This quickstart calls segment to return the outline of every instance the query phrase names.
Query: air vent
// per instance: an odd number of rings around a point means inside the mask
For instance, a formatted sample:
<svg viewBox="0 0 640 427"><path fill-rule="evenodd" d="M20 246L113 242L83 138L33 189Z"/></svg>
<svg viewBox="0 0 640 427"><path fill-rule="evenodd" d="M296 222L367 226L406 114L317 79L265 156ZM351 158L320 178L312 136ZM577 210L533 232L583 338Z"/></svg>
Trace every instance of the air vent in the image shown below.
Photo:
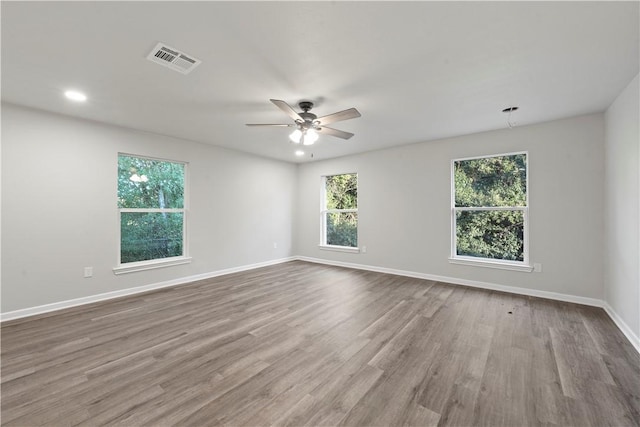
<svg viewBox="0 0 640 427"><path fill-rule="evenodd" d="M158 43L154 49L150 53L147 57L149 60L184 74L188 74L197 66L201 63L201 61L174 48L168 46L162 43Z"/></svg>

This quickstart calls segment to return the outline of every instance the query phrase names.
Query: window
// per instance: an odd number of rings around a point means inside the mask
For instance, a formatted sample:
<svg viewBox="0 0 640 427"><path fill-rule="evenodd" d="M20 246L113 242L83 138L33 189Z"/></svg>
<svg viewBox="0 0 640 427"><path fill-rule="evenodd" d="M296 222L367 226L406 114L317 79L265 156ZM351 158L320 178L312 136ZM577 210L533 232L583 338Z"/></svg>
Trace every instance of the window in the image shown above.
<svg viewBox="0 0 640 427"><path fill-rule="evenodd" d="M530 271L528 255L528 190L527 153L513 153L500 155L452 160L452 252L451 261L466 264L484 263L485 265L518 270Z"/></svg>
<svg viewBox="0 0 640 427"><path fill-rule="evenodd" d="M120 225L119 252L119 268L115 268L116 272L125 272L188 262L186 254L185 163L119 154L118 159L118 205Z"/></svg>
<svg viewBox="0 0 640 427"><path fill-rule="evenodd" d="M358 240L357 173L338 175L326 176L322 177L321 235L321 247L330 247L334 249L357 252Z"/></svg>

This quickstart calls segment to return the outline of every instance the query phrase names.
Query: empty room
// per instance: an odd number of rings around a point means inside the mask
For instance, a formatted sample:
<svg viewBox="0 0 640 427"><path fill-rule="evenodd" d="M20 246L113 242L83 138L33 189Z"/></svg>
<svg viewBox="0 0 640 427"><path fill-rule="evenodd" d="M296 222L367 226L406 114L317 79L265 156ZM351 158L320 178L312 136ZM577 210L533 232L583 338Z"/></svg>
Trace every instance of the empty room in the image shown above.
<svg viewBox="0 0 640 427"><path fill-rule="evenodd" d="M2 1L1 6L1 163L0 424L4 426L640 426L640 2L413 2L282 1L114 2Z"/></svg>

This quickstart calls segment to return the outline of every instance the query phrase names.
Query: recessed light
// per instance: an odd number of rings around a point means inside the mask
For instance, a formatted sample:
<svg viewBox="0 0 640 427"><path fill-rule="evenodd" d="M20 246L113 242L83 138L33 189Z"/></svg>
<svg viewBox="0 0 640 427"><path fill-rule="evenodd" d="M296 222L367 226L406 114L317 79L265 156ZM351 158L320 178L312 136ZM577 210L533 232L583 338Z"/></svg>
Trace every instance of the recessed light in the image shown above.
<svg viewBox="0 0 640 427"><path fill-rule="evenodd" d="M301 156L305 154L304 151L300 150L297 150L295 153L296 156Z"/></svg>
<svg viewBox="0 0 640 427"><path fill-rule="evenodd" d="M65 95L68 99L79 102L83 102L87 100L87 96L84 94L80 92L72 90L65 91Z"/></svg>

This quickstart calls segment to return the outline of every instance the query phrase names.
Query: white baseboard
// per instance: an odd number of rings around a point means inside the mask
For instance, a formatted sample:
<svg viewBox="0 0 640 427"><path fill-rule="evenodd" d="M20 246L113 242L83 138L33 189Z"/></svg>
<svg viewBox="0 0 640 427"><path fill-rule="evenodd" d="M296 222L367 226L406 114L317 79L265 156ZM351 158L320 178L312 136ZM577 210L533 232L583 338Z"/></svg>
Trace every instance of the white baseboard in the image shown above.
<svg viewBox="0 0 640 427"><path fill-rule="evenodd" d="M602 307L603 301L597 299L545 291L502 285L491 283L429 274L374 266L334 261L308 257L296 257L299 260L323 264L325 264L391 274L403 276L461 285L510 293L544 298L593 306Z"/></svg>
<svg viewBox="0 0 640 427"><path fill-rule="evenodd" d="M632 344L638 353L640 353L640 340L626 323L618 315L607 302L597 299L558 293L545 291L501 285L490 283L428 274L382 267L329 260L299 256L294 259L310 262L344 267L411 277L479 288L550 299L598 307L603 308L616 325Z"/></svg>
<svg viewBox="0 0 640 427"><path fill-rule="evenodd" d="M104 293L33 307L8 312L4 313L0 313L0 322L3 322L60 310L73 307L145 292L152 290L180 285L228 274L245 271L267 266L283 263L297 259L296 257L288 257L279 259L231 268L195 275L180 278L162 282L126 289Z"/></svg>
<svg viewBox="0 0 640 427"><path fill-rule="evenodd" d="M613 321L616 325L627 338L640 354L640 339L622 319L605 300L602 307Z"/></svg>

